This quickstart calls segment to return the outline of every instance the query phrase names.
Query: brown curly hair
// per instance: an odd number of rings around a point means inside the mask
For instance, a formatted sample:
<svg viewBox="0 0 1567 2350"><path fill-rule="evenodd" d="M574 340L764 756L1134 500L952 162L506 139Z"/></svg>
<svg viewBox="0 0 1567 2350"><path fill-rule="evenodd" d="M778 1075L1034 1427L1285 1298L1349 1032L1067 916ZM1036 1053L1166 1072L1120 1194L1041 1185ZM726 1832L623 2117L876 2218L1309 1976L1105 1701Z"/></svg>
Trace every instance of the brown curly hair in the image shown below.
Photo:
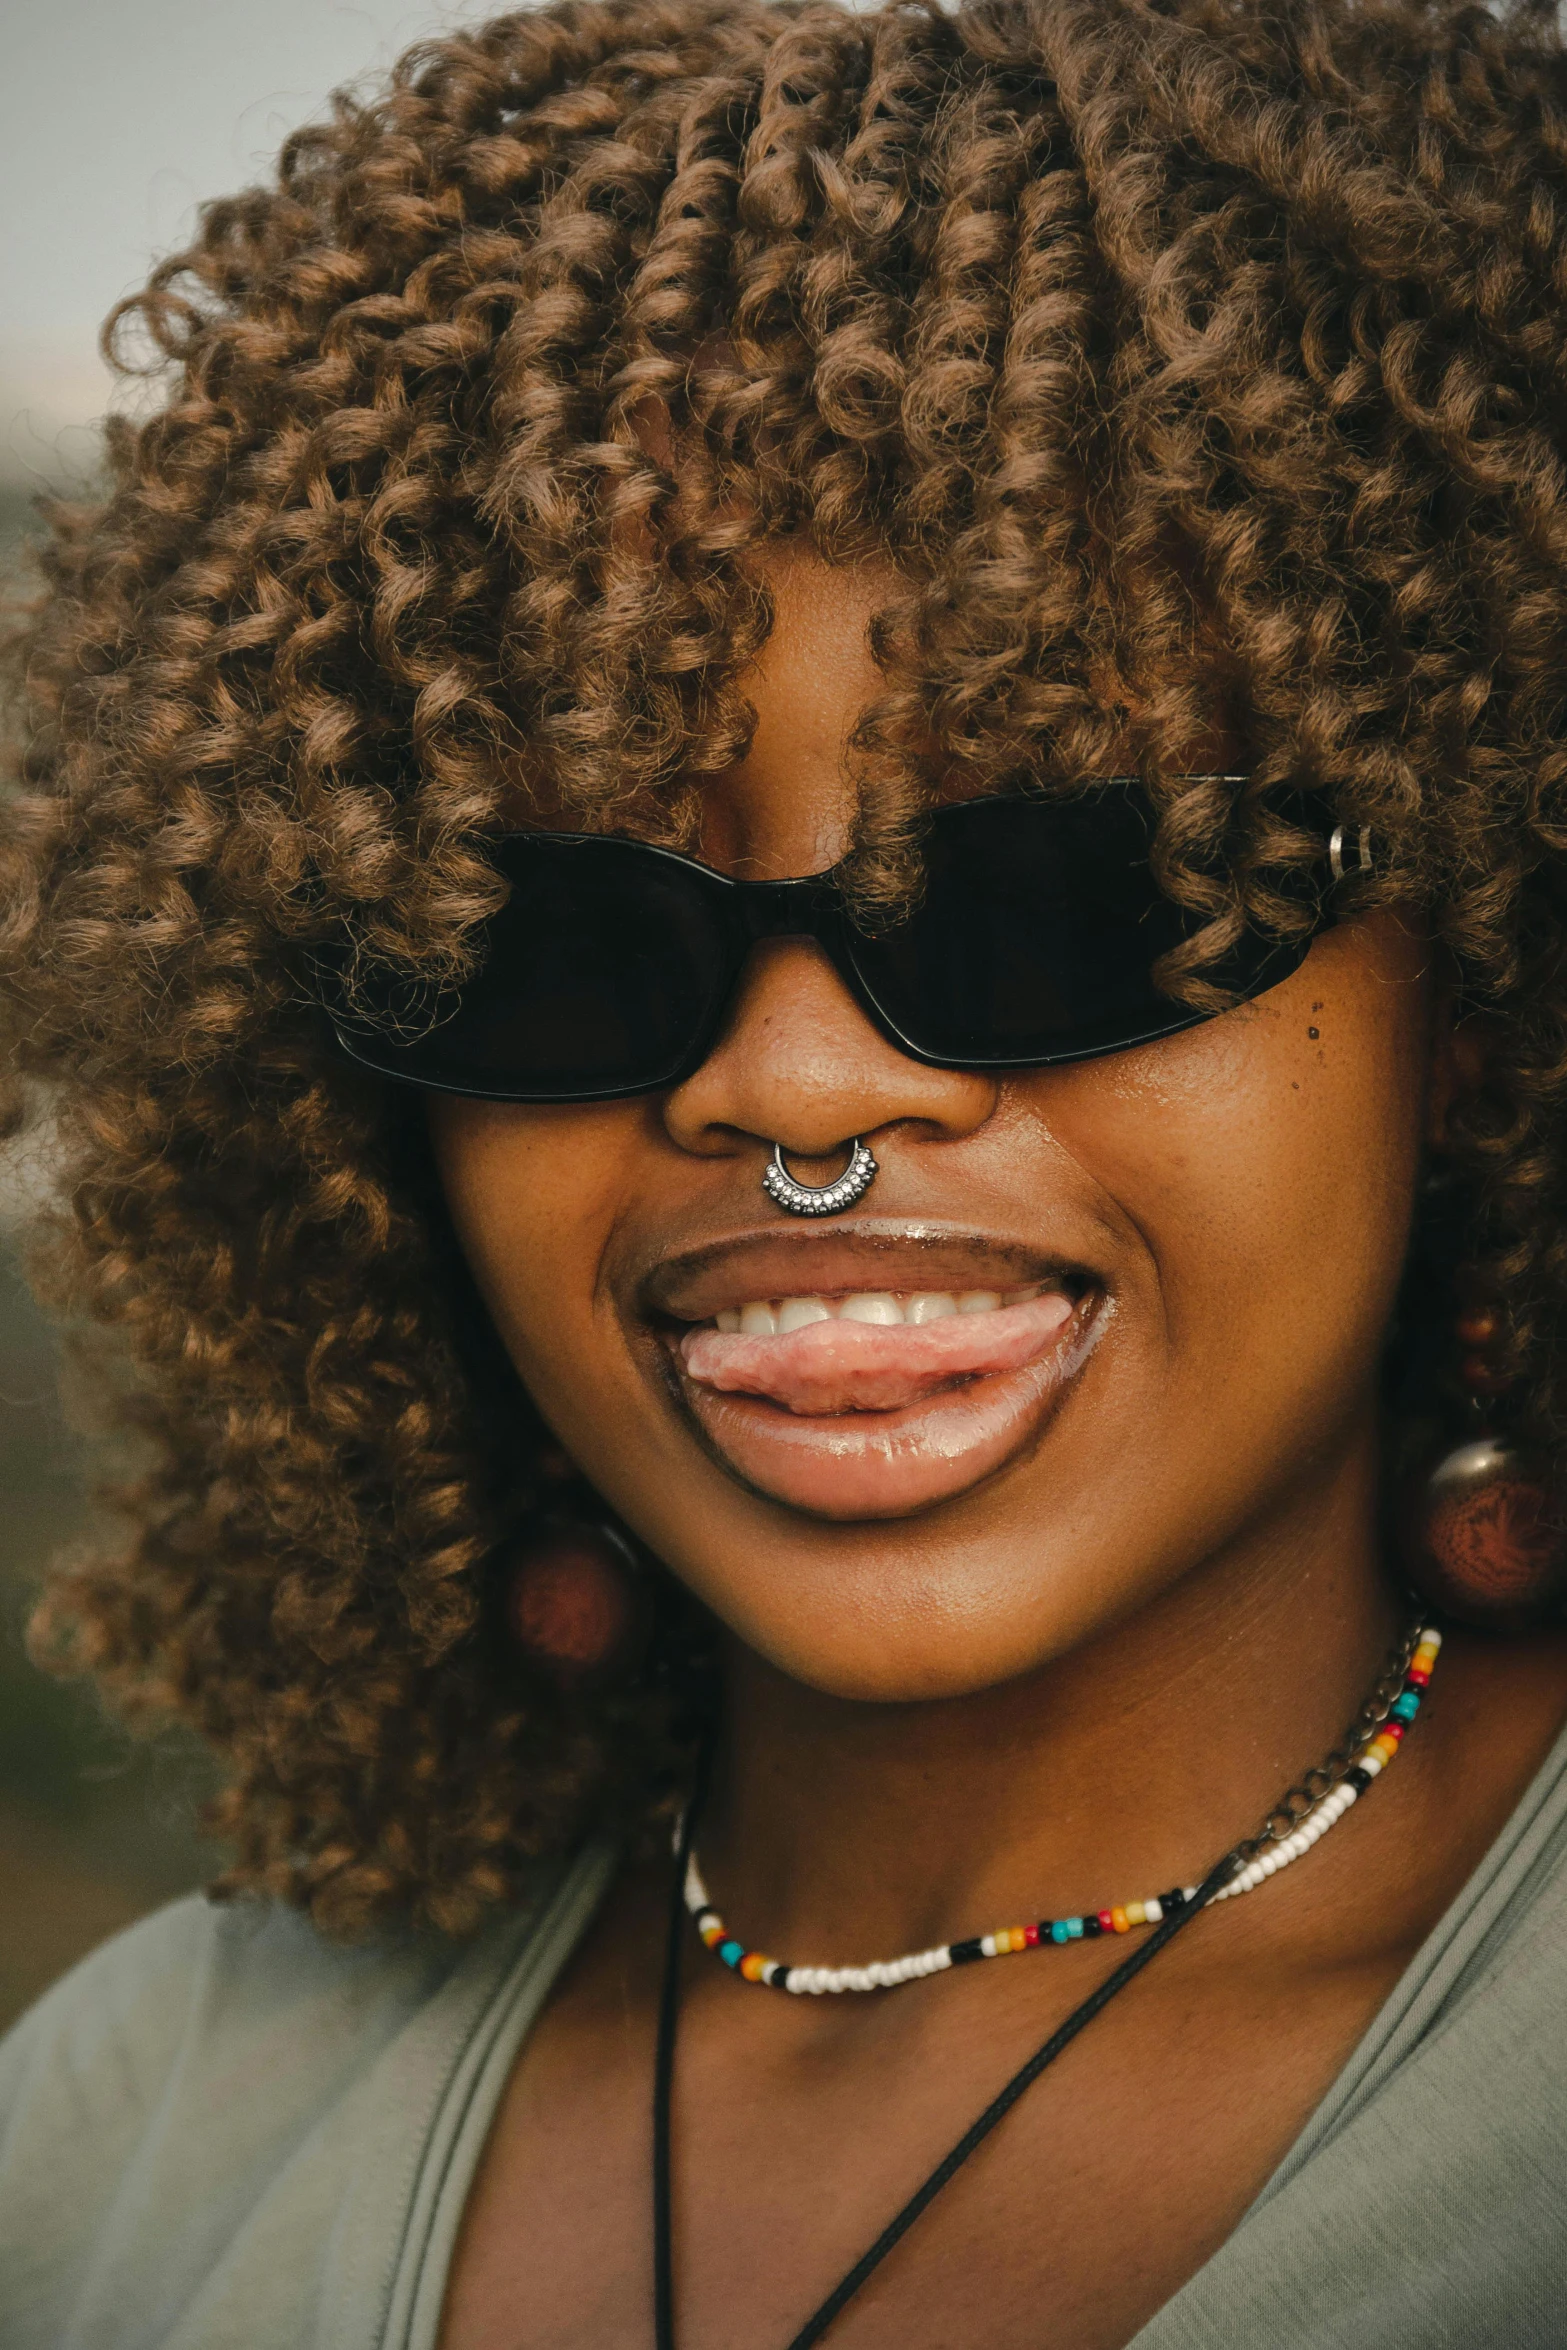
<svg viewBox="0 0 1567 2350"><path fill-rule="evenodd" d="M1458 1243L1508 1294L1512 1345L1541 1427L1564 1430L1567 902L1567 63L1553 7L1390 0L900 0L864 16L813 0L559 0L411 50L382 93L289 140L274 184L219 203L108 329L167 383L151 421L112 427L105 502L55 510L46 586L25 640L24 742L0 852L5 1065L58 1115L66 1189L48 1267L53 1294L112 1333L122 1411L150 1447L125 1554L62 1567L42 1610L40 1640L138 1709L193 1722L230 1768L215 1820L238 1854L225 1882L298 1900L338 1931L408 1908L458 1931L594 1818L645 1813L680 1764L676 1679L573 1702L529 1682L488 1628L488 1561L539 1500L543 1435L474 1306L441 1213L416 1110L334 1056L321 1008L324 969L392 965L416 988L452 978L499 888L484 851L522 792L678 840L748 733L742 675L771 618L747 549L790 534L833 561L891 553L904 583L874 635L885 688L860 730L855 888L870 903L915 887L921 817L934 789L1063 789L1132 761L1157 803L1163 883L1209 919L1176 983L1190 990L1240 922L1293 919L1268 870L1295 851L1264 794L1305 783L1374 830L1383 899L1420 908L1496 1027L1494 1074L1462 1137ZM1247 751L1244 787L1172 772L1218 702Z"/></svg>

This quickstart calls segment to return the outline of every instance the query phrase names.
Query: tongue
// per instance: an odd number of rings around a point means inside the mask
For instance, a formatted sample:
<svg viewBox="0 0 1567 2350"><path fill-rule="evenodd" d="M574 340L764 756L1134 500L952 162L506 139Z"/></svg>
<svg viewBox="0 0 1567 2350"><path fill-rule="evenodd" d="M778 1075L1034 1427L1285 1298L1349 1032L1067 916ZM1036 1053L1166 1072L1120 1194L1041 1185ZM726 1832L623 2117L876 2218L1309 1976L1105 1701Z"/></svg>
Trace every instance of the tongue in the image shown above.
<svg viewBox="0 0 1567 2350"><path fill-rule="evenodd" d="M755 1337L703 1328L689 1331L680 1343L686 1371L695 1382L718 1390L764 1396L799 1415L895 1410L956 1381L1022 1368L1042 1354L1073 1316L1072 1302L1057 1291L1019 1305L971 1315L950 1316L924 1325L883 1326L838 1319L816 1322L784 1336Z"/></svg>

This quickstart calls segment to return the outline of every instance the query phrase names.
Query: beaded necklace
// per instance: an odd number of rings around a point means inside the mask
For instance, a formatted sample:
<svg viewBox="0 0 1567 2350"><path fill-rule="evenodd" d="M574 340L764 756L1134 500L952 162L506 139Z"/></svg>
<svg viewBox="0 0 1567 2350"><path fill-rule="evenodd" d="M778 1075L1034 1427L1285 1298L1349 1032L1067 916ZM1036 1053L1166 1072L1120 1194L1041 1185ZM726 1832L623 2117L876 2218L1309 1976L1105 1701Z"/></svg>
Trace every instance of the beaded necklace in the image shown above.
<svg viewBox="0 0 1567 2350"><path fill-rule="evenodd" d="M1153 1928L1016 2072L795 2335L787 2350L813 2350L848 2303L963 2164L1064 2049L1187 1923L1213 1902L1253 1890L1317 1842L1392 1760L1417 1713L1441 1645L1441 1633L1416 1621L1338 1747L1279 1799L1256 1834L1223 1855L1200 1884L1092 1916L1097 1934L1129 1932L1139 1923ZM804 1993L886 1988L971 1960L1092 1938L1088 1915L1011 1929L865 1968L805 1969L787 1967L733 1941L705 1899L695 1861L694 1834L706 1776L705 1758L691 1802L678 1825L654 2066L652 2195L655 2350L675 2350L671 2132L671 2103L679 2007L680 1950L693 1889L700 1903L699 1926L704 1942L745 1981Z"/></svg>
<svg viewBox="0 0 1567 2350"><path fill-rule="evenodd" d="M1156 1925L1193 1903L1198 1887L1189 1884L1113 1907L1014 1926L862 1966L794 1966L747 1947L731 1934L709 1899L694 1847L688 1855L683 1900L705 1946L745 1981L804 1996L889 1989L967 1963ZM1439 1629L1417 1625L1385 1671L1342 1743L1273 1809L1238 1872L1212 1896L1217 1902L1250 1892L1307 1852L1347 1812L1393 1758L1418 1710L1443 1640Z"/></svg>

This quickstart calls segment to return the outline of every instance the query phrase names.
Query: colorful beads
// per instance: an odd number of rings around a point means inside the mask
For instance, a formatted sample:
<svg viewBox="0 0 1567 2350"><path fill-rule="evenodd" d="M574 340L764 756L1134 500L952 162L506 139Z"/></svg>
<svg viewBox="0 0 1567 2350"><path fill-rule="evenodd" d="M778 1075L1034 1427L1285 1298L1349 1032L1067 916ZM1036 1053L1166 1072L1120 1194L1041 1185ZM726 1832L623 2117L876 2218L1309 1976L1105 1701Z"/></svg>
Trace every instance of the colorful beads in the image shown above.
<svg viewBox="0 0 1567 2350"><path fill-rule="evenodd" d="M887 1989L966 1963L1158 1925L1195 1898L1195 1885L1098 1911L1010 1927L870 1965L831 1968L790 1966L748 1948L732 1936L709 1903L694 1851L688 1861L684 1896L701 1941L744 1980L804 1996ZM1440 1631L1426 1626L1420 1633L1400 1687L1376 1729L1344 1769L1341 1757L1332 1758L1342 1773L1297 1819L1292 1832L1248 1847L1255 1855L1212 1897L1216 1902L1251 1891L1304 1854L1346 1813L1393 1758L1418 1712L1442 1643Z"/></svg>
<svg viewBox="0 0 1567 2350"><path fill-rule="evenodd" d="M1299 1820L1293 1832L1245 1865L1213 1898L1218 1902L1251 1891L1294 1860L1302 1857L1351 1807L1399 1751L1400 1744L1419 1707L1421 1690L1428 1684L1442 1640L1439 1630L1424 1627L1399 1691L1388 1708L1388 1718L1362 1748L1342 1778Z"/></svg>

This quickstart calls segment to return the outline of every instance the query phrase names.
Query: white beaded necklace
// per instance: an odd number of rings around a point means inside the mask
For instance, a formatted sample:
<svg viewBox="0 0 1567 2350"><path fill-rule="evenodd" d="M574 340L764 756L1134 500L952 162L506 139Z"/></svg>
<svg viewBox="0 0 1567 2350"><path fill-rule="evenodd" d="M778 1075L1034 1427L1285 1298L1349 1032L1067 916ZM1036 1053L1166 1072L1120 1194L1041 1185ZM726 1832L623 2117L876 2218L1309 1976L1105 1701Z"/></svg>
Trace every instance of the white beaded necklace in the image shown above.
<svg viewBox="0 0 1567 2350"><path fill-rule="evenodd" d="M1397 1753L1404 1734L1414 1720L1442 1643L1441 1631L1417 1622L1389 1664L1341 1744L1273 1807L1258 1834L1238 1850L1237 1873L1210 1897L1216 1903L1252 1891L1305 1854L1343 1817ZM860 1966L820 1967L788 1965L734 1939L711 1904L693 1848L685 1872L684 1900L705 1945L744 1980L803 1996L884 1990L969 1962L1156 1925L1191 1902L1199 1888L1187 1885L1112 1908L1013 1927Z"/></svg>

